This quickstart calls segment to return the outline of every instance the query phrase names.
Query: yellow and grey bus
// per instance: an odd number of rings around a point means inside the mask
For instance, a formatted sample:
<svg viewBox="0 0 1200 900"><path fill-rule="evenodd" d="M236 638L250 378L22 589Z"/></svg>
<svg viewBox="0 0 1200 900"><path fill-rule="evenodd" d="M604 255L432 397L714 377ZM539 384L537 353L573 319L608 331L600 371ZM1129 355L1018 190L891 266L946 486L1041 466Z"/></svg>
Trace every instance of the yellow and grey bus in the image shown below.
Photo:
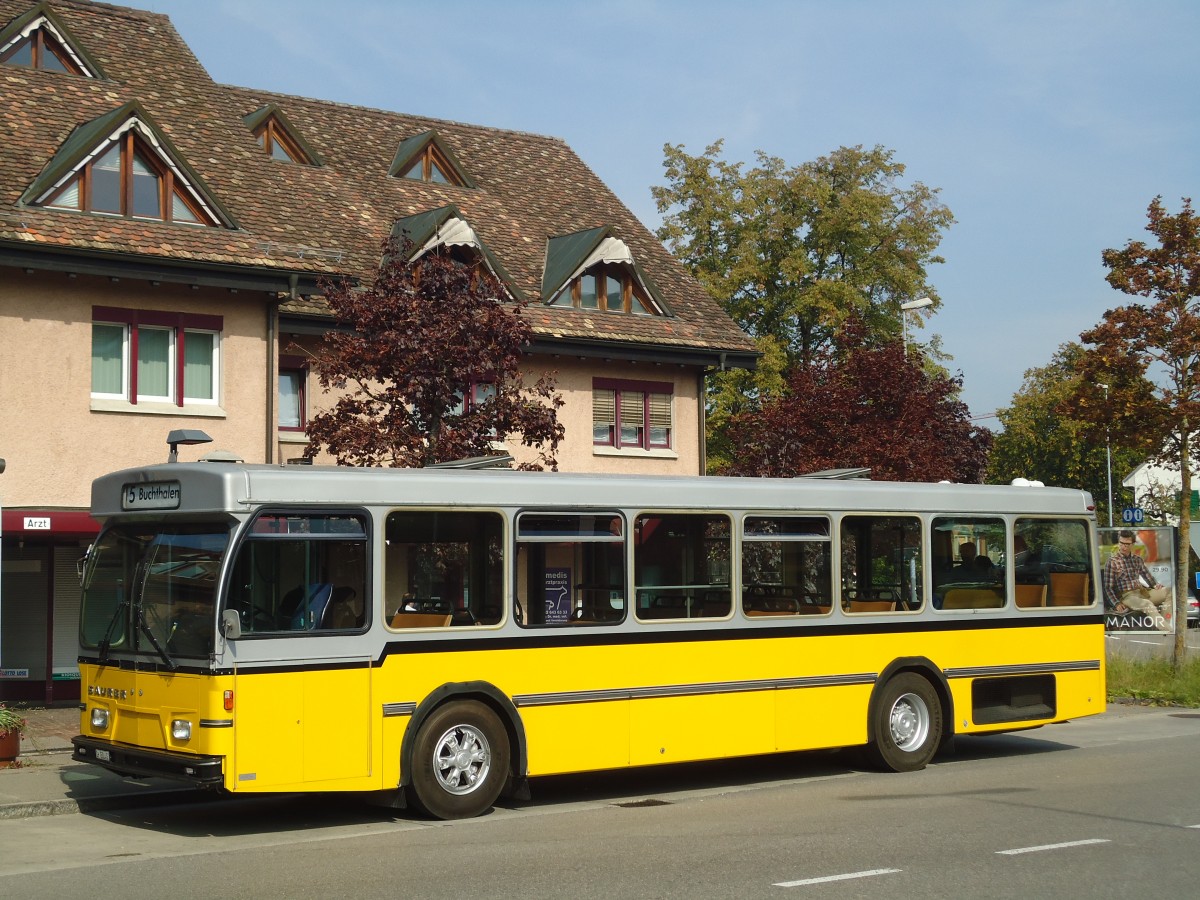
<svg viewBox="0 0 1200 900"><path fill-rule="evenodd" d="M444 819L479 815L504 796L526 797L533 776L858 745L883 769L918 770L952 737L1036 727L1105 710L1103 610L1097 596L1097 549L1092 498L1082 491L1039 487L892 483L861 480L650 477L440 469L411 470L200 463L131 468L93 483L93 513L105 526L86 557L81 618L82 711L74 757L121 773L167 777L227 792L358 791Z"/></svg>

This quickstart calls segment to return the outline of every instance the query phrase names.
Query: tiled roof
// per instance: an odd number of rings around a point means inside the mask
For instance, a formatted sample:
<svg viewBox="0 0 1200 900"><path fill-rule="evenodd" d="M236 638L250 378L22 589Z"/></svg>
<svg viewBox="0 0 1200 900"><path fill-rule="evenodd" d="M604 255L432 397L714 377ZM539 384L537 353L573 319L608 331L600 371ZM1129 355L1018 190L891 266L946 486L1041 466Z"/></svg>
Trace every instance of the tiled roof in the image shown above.
<svg viewBox="0 0 1200 900"><path fill-rule="evenodd" d="M163 15L79 0L53 0L48 6L108 78L94 79L0 64L0 244L49 251L62 250L306 274L344 274L368 281L378 264L380 243L398 219L453 205L501 263L517 290L532 301L527 316L542 338L621 342L753 354L753 343L563 140L554 138L216 84ZM239 228L235 229L152 222L24 206L19 200L78 128L132 102L138 102ZM610 225L661 292L672 317L643 317L547 306L540 300L549 239ZM473 187L426 183L387 174L403 142L432 131L472 181ZM270 159L245 125L245 117L270 104L277 108L322 164L309 166ZM0 0L0 28L33 8L31 0Z"/></svg>

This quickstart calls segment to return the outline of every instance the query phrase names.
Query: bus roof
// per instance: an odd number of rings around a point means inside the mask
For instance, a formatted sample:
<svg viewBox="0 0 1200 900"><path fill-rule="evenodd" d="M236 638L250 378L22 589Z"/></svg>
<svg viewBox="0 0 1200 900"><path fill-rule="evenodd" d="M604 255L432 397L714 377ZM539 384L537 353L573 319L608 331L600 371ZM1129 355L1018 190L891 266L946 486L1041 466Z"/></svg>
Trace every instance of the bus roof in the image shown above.
<svg viewBox="0 0 1200 900"><path fill-rule="evenodd" d="M663 477L609 473L526 472L503 469L486 470L363 468L328 466L258 465L201 462L156 465L113 472L95 480L92 491L92 515L101 519L123 514L244 513L263 505L409 506L536 507L603 509L719 509L829 511L926 511L1090 515L1093 510L1091 494L1081 490L1052 487L840 480L699 476Z"/></svg>

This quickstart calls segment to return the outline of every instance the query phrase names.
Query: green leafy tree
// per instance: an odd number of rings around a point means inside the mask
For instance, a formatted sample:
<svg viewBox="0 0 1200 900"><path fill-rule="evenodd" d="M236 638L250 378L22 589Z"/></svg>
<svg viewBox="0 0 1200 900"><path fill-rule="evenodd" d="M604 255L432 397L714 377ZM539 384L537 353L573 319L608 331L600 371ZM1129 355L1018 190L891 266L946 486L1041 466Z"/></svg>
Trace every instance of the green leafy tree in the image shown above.
<svg viewBox="0 0 1200 900"><path fill-rule="evenodd" d="M1186 197L1178 214L1170 215L1158 196L1149 204L1146 230L1154 236L1154 243L1130 240L1124 248L1103 250L1102 259L1109 271L1106 280L1114 288L1132 296L1146 298L1147 303L1131 303L1105 312L1102 322L1080 336L1087 349L1078 366L1080 377L1079 390L1071 404L1074 414L1109 428L1114 435L1144 441L1156 449L1157 462L1177 468L1181 478L1177 561L1189 559L1190 501L1195 434L1200 417L1200 222ZM1186 621L1187 566L1179 565L1176 588L1176 622ZM1175 629L1174 664L1181 667L1186 655L1186 628ZM1100 384L1110 385L1110 396L1106 398Z"/></svg>
<svg viewBox="0 0 1200 900"><path fill-rule="evenodd" d="M323 283L323 293L337 321L347 329L329 332L314 362L323 389L337 396L331 408L312 417L306 430L311 443L304 453L311 459L324 448L341 464L410 467L490 454L492 442L516 434L523 445L538 448L537 461L522 464L521 468L556 468L555 453L564 433L556 413L562 402L548 373L527 387L518 368L524 350L532 341L532 330L521 314L521 304L498 301L504 290L483 266L467 267L448 254L432 253L407 263L410 248L387 242L377 279L362 290L343 280Z"/></svg>
<svg viewBox="0 0 1200 900"><path fill-rule="evenodd" d="M831 468L868 467L879 480L981 482L985 469L992 433L971 423L967 407L958 398L961 381L926 369L916 355L907 353L900 340L868 344L864 325L849 322L839 350L831 347L816 354L811 362L795 365L783 394L766 400L761 408L733 416L728 430L738 450L737 460L726 465L725 474L790 477Z"/></svg>
<svg viewBox="0 0 1200 900"><path fill-rule="evenodd" d="M709 380L709 455L715 468L729 462L729 437L724 431L731 419L777 393L791 369L832 348L843 326L853 318L873 342L897 338L902 332L901 303L928 295L939 305L936 293L927 283L927 267L943 261L936 253L944 230L954 221L950 210L938 201L937 191L922 184L900 185L906 169L884 148L843 147L819 159L796 166L759 152L752 168L723 160L720 140L695 157L674 145L664 147L666 184L651 189L664 220L658 235L741 327L757 340L764 357L757 373L722 373Z"/></svg>
<svg viewBox="0 0 1200 900"><path fill-rule="evenodd" d="M652 188L659 212L666 214L658 235L742 327L755 337L774 337L787 352L789 364L807 360L832 341L843 323L853 318L863 323L872 339L901 335L900 303L925 294L938 301L926 283L928 265L944 261L936 253L942 231L954 221L949 209L936 200L938 192L918 182L906 188L900 185L905 169L886 148L844 147L815 161L789 168L781 159L758 152L757 165L743 172L742 164L720 160L722 142L716 142L700 156L689 156L680 145L664 147L667 185Z"/></svg>
<svg viewBox="0 0 1200 900"><path fill-rule="evenodd" d="M997 412L1004 430L996 434L989 459L987 480L991 483L1007 483L1018 477L1035 479L1051 485L1074 487L1090 491L1097 502L1099 522L1108 520L1108 453L1111 447L1115 499L1118 495L1120 480L1146 457L1147 447L1143 441L1138 447L1116 444L1094 423L1071 416L1066 404L1078 392L1081 377L1077 365L1085 351L1080 344L1073 342L1060 346L1047 366L1027 370L1020 390L1014 396L1011 406Z"/></svg>

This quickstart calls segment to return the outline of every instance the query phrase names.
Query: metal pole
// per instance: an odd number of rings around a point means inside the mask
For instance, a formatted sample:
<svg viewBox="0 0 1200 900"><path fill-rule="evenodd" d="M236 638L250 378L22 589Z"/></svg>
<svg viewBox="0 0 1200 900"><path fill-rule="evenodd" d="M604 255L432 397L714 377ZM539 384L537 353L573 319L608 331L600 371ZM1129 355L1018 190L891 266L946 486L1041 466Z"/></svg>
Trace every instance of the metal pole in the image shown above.
<svg viewBox="0 0 1200 900"><path fill-rule="evenodd" d="M1108 527L1113 528L1113 502L1111 448L1110 431L1109 426L1106 425L1106 469L1108 500ZM1105 402L1107 407L1109 392L1109 385L1104 383L1097 383L1105 392Z"/></svg>
<svg viewBox="0 0 1200 900"><path fill-rule="evenodd" d="M1113 500L1112 481L1111 444L1109 438L1108 430L1106 428L1106 444L1108 495L1108 524L1109 528L1113 528Z"/></svg>

